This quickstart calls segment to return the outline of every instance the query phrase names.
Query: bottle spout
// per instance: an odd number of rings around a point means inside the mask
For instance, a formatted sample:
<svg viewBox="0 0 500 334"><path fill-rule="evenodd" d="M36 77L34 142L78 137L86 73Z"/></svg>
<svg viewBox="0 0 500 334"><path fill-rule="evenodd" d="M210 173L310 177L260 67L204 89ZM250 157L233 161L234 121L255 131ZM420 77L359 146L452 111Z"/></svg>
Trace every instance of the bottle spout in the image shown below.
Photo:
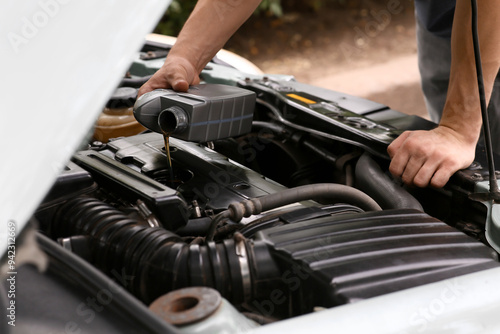
<svg viewBox="0 0 500 334"><path fill-rule="evenodd" d="M158 124L163 134L177 134L181 133L188 128L189 124L188 116L185 110L180 107L176 106L172 106L162 111L159 115L158 120Z"/></svg>

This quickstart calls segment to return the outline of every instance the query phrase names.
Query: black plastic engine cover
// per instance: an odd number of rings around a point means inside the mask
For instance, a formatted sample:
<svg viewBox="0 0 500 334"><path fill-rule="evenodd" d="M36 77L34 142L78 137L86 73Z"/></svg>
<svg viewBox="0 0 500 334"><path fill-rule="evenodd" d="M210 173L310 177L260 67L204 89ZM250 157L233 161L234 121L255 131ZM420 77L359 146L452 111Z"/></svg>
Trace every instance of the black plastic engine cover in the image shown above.
<svg viewBox="0 0 500 334"><path fill-rule="evenodd" d="M172 162L174 173L181 173L181 183L175 185L175 190L179 193L189 202L196 199L201 206L216 211L226 209L230 203L269 194L286 188L264 177L258 173L234 162L222 155L202 145L173 138L170 138ZM155 133L150 133L113 141L108 144L111 150L101 153L107 154L123 164L153 179L168 168L167 159L165 154L163 137ZM171 186L167 181L165 186Z"/></svg>
<svg viewBox="0 0 500 334"><path fill-rule="evenodd" d="M148 133L112 141L103 149L99 151L92 150L77 152L72 159L80 166L90 172L98 184L118 194L133 203L138 199L143 200L168 230L174 231L184 226L189 214L188 204L195 199L203 209L210 209L216 211L226 209L230 203L266 195L286 188L265 178L261 175L228 159L224 156L204 146L174 138L170 138L173 169L176 175L175 184L165 180L169 168L162 135L154 133Z"/></svg>
<svg viewBox="0 0 500 334"><path fill-rule="evenodd" d="M290 293L290 305L294 305L294 313L310 312L314 306L330 307L341 304L349 303L380 295L498 266L496 255L491 249L440 221L416 210L387 210L389 211L341 215L334 217L326 217L269 229L258 233L256 239L267 243L278 265L283 273L282 282Z"/></svg>

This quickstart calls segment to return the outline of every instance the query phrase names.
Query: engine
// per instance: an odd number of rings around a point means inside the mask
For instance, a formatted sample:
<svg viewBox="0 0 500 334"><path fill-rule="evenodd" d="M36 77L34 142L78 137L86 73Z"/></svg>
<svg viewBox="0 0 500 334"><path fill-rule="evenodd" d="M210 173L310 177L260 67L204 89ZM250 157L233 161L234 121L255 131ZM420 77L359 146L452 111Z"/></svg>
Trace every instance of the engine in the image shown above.
<svg viewBox="0 0 500 334"><path fill-rule="evenodd" d="M498 266L497 255L486 243L484 237L485 207L469 198L475 183L483 177L480 160L468 170L458 173L443 190L405 188L389 176L386 146L405 129L430 128L433 124L418 118L404 115L379 104L308 86L292 81L267 78L239 78L235 85L255 93L253 122L246 133L213 138L208 142L192 142L170 137L171 164L168 160L163 134L147 131L137 135L115 138L107 142L92 140L86 149L76 153L35 215L42 232L110 277L121 271L131 278L124 288L152 310L167 293L177 293L185 288L201 287L214 289L239 312L263 324L365 299ZM196 307L201 300L182 306L184 312ZM204 80L217 82L209 69Z"/></svg>

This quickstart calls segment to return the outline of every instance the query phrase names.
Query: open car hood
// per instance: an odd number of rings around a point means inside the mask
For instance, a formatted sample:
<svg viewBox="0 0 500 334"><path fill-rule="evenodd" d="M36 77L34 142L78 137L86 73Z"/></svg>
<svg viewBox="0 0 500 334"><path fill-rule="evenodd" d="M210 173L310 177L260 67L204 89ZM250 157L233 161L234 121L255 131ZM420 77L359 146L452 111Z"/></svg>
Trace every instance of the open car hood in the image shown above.
<svg viewBox="0 0 500 334"><path fill-rule="evenodd" d="M63 0L27 1L8 1L1 10L0 47L2 56L0 94L2 102L2 121L0 125L0 155L7 158L0 168L0 223L0 253L5 252L7 239L7 222L15 222L18 232L22 229L52 185L55 179L91 128L99 112L117 85L130 63L133 55L143 43L144 36L152 30L171 1L167 0L157 0L141 2L131 0L117 1L103 1L91 0L83 2Z"/></svg>

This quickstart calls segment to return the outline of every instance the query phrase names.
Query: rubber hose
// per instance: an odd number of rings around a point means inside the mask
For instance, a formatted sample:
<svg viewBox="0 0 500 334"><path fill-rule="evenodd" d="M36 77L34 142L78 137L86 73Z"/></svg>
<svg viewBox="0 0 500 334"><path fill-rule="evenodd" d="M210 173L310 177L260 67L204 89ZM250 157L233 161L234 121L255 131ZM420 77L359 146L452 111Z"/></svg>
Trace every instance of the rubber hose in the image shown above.
<svg viewBox="0 0 500 334"><path fill-rule="evenodd" d="M296 138L292 137L291 140L305 147L313 153L319 157L334 165L337 161L337 157L327 150L317 145L311 141L306 139L297 140ZM265 130L274 132L276 134L282 134L287 132L286 128L282 125L274 123L259 121L252 121L252 130Z"/></svg>
<svg viewBox="0 0 500 334"><path fill-rule="evenodd" d="M189 245L181 240L177 235L162 228L153 228L141 225L110 205L93 198L75 198L65 203L56 213L52 230L59 236L88 235L90 239L90 249L94 264L109 275L116 271L123 272L131 279L126 288L148 304L161 295L176 289L189 286L203 286L215 288L227 299L237 303L251 298L252 275L243 277L240 259L237 250L238 242L243 242L249 259L253 259L253 246L246 240L225 240L219 243L210 242L205 245ZM255 272L256 264L247 259L250 271ZM264 266L270 266L265 262Z"/></svg>
<svg viewBox="0 0 500 334"><path fill-rule="evenodd" d="M258 121L253 121L252 124L252 130L255 131L260 131L264 130L272 132L276 134L281 134L286 132L286 130L284 126L280 124L268 122Z"/></svg>
<svg viewBox="0 0 500 334"><path fill-rule="evenodd" d="M400 186L392 182L390 178L383 172L377 163L368 153L364 153L359 159L356 165L355 173L356 179L356 186L376 200L380 204L383 209L401 209L410 208L423 211L421 204L413 196Z"/></svg>
<svg viewBox="0 0 500 334"><path fill-rule="evenodd" d="M361 191L351 187L339 184L314 184L297 187L238 203L234 203L229 206L230 213L229 218L238 223L243 218L286 205L306 200L325 200L334 203L342 203L354 205L366 211L382 211L381 207L370 197Z"/></svg>
<svg viewBox="0 0 500 334"><path fill-rule="evenodd" d="M110 285L109 278L106 277L87 262L70 252L65 251L58 244L41 234L37 234L37 241L43 251L51 257L51 264L52 270L57 270L57 275L72 282L78 286L84 286L87 291L92 290L96 292L105 290L114 292L110 307L116 308L116 312L120 312L124 317L142 325L142 330L151 333L181 333L178 329L160 319L150 312L148 308L141 303L134 297L120 289ZM0 333L11 333L8 331L0 331Z"/></svg>

